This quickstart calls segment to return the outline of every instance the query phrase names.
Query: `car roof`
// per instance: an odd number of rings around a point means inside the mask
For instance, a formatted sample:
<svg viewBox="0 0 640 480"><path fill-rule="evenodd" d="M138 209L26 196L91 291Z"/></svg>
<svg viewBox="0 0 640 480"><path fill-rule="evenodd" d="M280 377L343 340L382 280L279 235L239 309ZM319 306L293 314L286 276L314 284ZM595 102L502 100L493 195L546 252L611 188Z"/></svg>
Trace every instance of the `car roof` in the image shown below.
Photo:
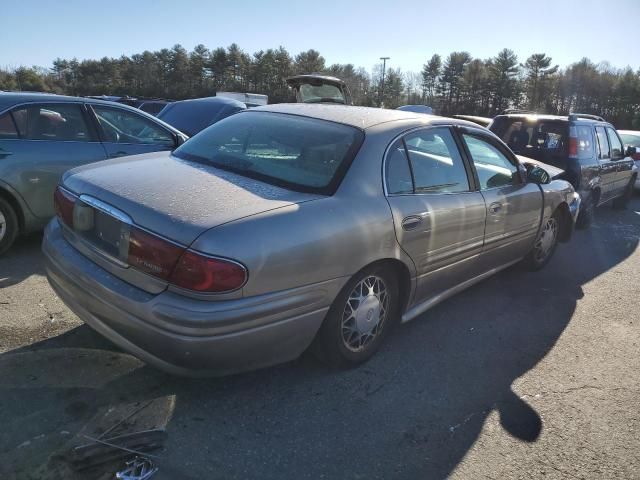
<svg viewBox="0 0 640 480"><path fill-rule="evenodd" d="M640 131L636 130L617 130L618 133L623 134L635 135L640 136Z"/></svg>
<svg viewBox="0 0 640 480"><path fill-rule="evenodd" d="M291 103L289 104L276 104L251 108L252 112L260 111L296 115L320 119L349 125L362 129L366 129L383 123L406 120L415 120L417 125L422 125L432 123L441 123L445 120L450 123L462 124L472 126L478 126L462 120L448 119L444 117L407 111L343 105Z"/></svg>
<svg viewBox="0 0 640 480"><path fill-rule="evenodd" d="M516 119L520 119L525 117L530 118L535 118L536 120L551 121L562 121L576 123L583 122L591 124L602 124L611 125L611 123L604 120L600 120L593 118L587 118L578 116L570 119L570 115L557 115L549 114L527 113L510 113L508 114L500 114L493 118L504 118L504 117ZM580 115L579 113L574 115Z"/></svg>
<svg viewBox="0 0 640 480"><path fill-rule="evenodd" d="M213 97L206 97L191 99L183 100L172 102L172 104L192 104L197 103L208 104L206 103L214 104L227 105L242 108L246 108L244 103L231 98L225 97L219 97L215 96Z"/></svg>
<svg viewBox="0 0 640 480"><path fill-rule="evenodd" d="M91 98L68 96L49 93L31 92L0 92L0 111L17 104L29 103L52 102L67 102L71 103L76 102L86 102L96 104L127 106L123 104Z"/></svg>

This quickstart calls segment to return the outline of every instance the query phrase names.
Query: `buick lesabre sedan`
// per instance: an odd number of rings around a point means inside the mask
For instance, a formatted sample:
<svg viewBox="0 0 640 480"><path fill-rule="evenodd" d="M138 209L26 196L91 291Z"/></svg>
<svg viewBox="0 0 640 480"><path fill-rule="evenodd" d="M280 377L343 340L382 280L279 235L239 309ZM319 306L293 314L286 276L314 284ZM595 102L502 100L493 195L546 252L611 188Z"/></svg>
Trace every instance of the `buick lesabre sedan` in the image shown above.
<svg viewBox="0 0 640 480"><path fill-rule="evenodd" d="M67 171L55 195L57 217L48 225L43 244L49 281L64 302L85 322L130 353L168 372L196 375L223 374L262 367L294 359L310 346L329 364L343 367L363 362L376 352L394 323L412 320L440 301L519 261L536 270L548 263L558 242L570 239L581 201L567 181L551 179L541 167L525 168L494 134L469 122L405 112L347 106L294 104L265 106L239 113L211 126L170 153L155 153L101 162Z"/></svg>

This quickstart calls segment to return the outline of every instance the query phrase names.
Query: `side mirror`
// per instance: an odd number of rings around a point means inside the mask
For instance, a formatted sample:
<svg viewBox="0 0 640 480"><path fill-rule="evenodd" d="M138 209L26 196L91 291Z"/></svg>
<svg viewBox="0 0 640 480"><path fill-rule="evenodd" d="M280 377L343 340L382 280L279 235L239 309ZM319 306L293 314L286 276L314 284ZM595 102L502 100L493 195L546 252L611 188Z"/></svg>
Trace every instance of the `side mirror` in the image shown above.
<svg viewBox="0 0 640 480"><path fill-rule="evenodd" d="M184 137L181 135L176 134L175 137L174 148L178 148L180 146L186 141Z"/></svg>
<svg viewBox="0 0 640 480"><path fill-rule="evenodd" d="M541 167L536 166L528 170L527 178L530 183L543 184L547 184L551 182L551 177L549 173Z"/></svg>
<svg viewBox="0 0 640 480"><path fill-rule="evenodd" d="M627 145L625 151L625 157L633 157L637 152L637 148L633 146L629 145Z"/></svg>

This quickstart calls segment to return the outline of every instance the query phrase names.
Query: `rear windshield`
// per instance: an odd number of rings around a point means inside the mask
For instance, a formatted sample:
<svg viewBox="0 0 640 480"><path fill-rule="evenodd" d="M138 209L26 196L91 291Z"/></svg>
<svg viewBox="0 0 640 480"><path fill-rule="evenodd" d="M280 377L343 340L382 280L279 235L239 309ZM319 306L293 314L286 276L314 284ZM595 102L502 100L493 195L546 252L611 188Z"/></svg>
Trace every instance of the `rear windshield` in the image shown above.
<svg viewBox="0 0 640 480"><path fill-rule="evenodd" d="M315 103L322 102L345 103L345 99L341 90L338 86L329 84L314 85L306 83L300 84L300 95L302 103Z"/></svg>
<svg viewBox="0 0 640 480"><path fill-rule="evenodd" d="M558 164L558 159L567 155L568 139L568 126L566 122L551 120L542 120L535 117L497 117L490 126L490 130L498 136L517 154L540 160L547 163Z"/></svg>
<svg viewBox="0 0 640 480"><path fill-rule="evenodd" d="M363 132L353 127L321 120L290 115L251 111L232 116L208 128L176 150L173 154L181 158L206 163L250 177L294 190L327 194L333 193L360 146L364 137Z"/></svg>

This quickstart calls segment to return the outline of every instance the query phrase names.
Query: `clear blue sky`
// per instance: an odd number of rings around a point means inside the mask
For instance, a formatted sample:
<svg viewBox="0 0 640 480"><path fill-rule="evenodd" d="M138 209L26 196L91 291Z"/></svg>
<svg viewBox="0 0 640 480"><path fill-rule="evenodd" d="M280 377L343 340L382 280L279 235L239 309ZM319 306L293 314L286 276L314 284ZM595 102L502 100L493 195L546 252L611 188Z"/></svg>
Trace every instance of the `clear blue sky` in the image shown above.
<svg viewBox="0 0 640 480"><path fill-rule="evenodd" d="M83 59L120 56L172 46L178 42L190 50L199 42L210 48L236 43L248 53L282 45L292 54L311 48L319 50L328 63L352 63L370 70L381 56L391 56L389 66L417 72L433 53L447 54L455 50L467 50L473 57L488 58L504 47L513 48L522 62L531 53L544 52L553 57L554 62L564 66L586 56L595 62L607 61L615 67L640 68L640 0L538 0L534 1L452 0L371 0L351 1L317 0L313 1L253 0L202 1L188 0L115 0L104 2L89 0L64 0L59 2L35 0L0 0L0 66L11 67L35 65L49 67L55 57Z"/></svg>

